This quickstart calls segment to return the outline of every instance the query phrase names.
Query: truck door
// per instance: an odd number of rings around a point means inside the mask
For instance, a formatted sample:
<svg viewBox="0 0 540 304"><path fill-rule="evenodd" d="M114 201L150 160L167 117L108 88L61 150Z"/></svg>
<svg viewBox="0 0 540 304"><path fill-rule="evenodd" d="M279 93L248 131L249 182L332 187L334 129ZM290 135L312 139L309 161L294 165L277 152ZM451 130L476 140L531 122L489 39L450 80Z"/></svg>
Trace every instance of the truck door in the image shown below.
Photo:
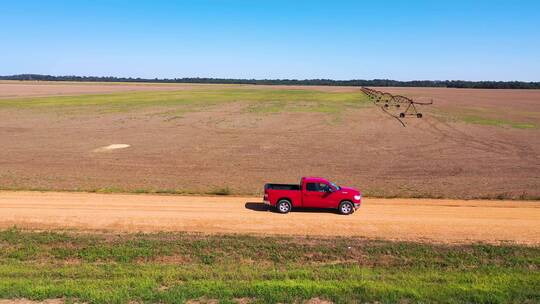
<svg viewBox="0 0 540 304"><path fill-rule="evenodd" d="M303 197L303 207L316 208L330 208L335 207L332 201L332 192L328 191L328 189L331 189L329 185L324 183L316 182L308 182L304 191L303 192L304 196Z"/></svg>

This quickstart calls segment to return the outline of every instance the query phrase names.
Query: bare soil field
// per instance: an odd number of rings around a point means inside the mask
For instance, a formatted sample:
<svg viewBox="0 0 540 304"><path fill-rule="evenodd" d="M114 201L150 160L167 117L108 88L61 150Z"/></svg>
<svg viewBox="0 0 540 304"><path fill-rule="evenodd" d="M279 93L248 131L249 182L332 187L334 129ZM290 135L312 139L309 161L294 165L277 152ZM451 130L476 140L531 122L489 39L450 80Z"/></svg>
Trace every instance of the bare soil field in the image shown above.
<svg viewBox="0 0 540 304"><path fill-rule="evenodd" d="M123 83L91 82L59 82L37 81L18 81L4 80L0 82L0 99L11 98L37 97L54 96L69 96L87 94L98 94L122 92L153 91L172 91L179 90L204 89L209 90L223 88L248 87L254 87L250 85L205 84L158 83L131 83L127 82ZM357 88L350 87L310 86L311 90L331 92L344 92L357 91ZM284 88L291 89L304 89L304 86L285 86L261 85L256 88L275 89L280 89Z"/></svg>
<svg viewBox="0 0 540 304"><path fill-rule="evenodd" d="M438 106L452 106L456 107L460 106L473 108L478 107L487 107L494 108L493 110L518 108L525 111L538 112L539 100L540 93L536 90L491 89L468 89L446 88L415 88L393 87L374 87L376 89L398 95L404 95L420 101L428 101L432 99L436 102Z"/></svg>
<svg viewBox="0 0 540 304"><path fill-rule="evenodd" d="M361 208L353 215L343 216L331 211L310 210L304 211L298 210L285 215L267 211L258 197L225 197L141 195L118 194L12 192L0 192L0 228L7 228L15 225L20 228L41 229L75 229L127 232L181 231L211 233L240 233L323 236L354 236L380 239L448 243L486 242L490 243L511 242L523 244L540 244L540 202L432 200L424 199L365 199Z"/></svg>
<svg viewBox="0 0 540 304"><path fill-rule="evenodd" d="M182 85L175 86L164 84L154 84L138 83L134 84L128 83L89 83L59 82L25 81L0 81L0 98L12 98L33 97L48 96L69 95L92 94L108 93L132 91L165 90L178 90L194 86Z"/></svg>
<svg viewBox="0 0 540 304"><path fill-rule="evenodd" d="M359 88L237 86L231 87L200 85L16 83L0 83L0 96L8 96L16 91L23 95L102 93L112 88L128 89L141 88L159 91L130 92L133 106L118 93L91 96L91 105L80 105L88 99L69 98L0 99L0 189L82 190L86 191L195 193L230 192L234 194L260 194L265 182L297 182L301 176L324 176L341 184L361 188L367 196L396 197L487 198L536 199L540 198L540 90L479 90L412 88L384 88L388 91L421 99L434 99L435 105L423 107L424 119L407 119L405 128L375 106L365 102ZM189 101L197 106L175 103L177 99L191 93ZM123 149L103 149L109 145L130 145ZM358 106L353 102L358 95ZM91 87L97 91L84 91Z"/></svg>

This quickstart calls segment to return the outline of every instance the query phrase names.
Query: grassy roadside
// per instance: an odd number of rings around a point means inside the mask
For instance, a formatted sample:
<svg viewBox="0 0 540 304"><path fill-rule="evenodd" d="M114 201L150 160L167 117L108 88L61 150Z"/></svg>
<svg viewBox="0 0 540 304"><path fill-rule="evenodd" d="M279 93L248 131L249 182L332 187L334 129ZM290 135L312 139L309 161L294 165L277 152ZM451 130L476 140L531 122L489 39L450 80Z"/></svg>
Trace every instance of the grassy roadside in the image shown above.
<svg viewBox="0 0 540 304"><path fill-rule="evenodd" d="M130 301L143 302L181 303L191 299L214 299L227 303L246 298L251 302L300 302L317 297L339 303L379 301L385 303L403 302L480 303L535 303L540 301L540 248L510 245L444 245L380 241L351 238L264 237L240 235L210 235L175 233L141 234L83 234L64 232L36 232L11 229L0 232L0 298L17 298L44 299L61 297L71 300L92 303L126 303Z"/></svg>

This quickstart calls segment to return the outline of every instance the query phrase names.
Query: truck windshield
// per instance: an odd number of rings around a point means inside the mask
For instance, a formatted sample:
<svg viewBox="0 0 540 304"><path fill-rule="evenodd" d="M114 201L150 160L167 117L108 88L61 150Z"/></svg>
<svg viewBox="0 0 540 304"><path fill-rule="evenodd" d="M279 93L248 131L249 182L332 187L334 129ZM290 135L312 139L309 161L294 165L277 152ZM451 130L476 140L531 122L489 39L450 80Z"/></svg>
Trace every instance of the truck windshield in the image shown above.
<svg viewBox="0 0 540 304"><path fill-rule="evenodd" d="M329 182L333 188L337 189L335 190L340 190L341 188L341 187L332 182Z"/></svg>

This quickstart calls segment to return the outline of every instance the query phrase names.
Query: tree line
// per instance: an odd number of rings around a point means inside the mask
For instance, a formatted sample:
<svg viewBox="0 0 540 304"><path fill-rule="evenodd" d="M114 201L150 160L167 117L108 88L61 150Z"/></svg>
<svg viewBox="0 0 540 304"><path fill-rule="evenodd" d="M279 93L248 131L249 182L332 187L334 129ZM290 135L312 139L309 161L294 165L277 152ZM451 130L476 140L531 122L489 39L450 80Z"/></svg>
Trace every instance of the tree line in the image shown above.
<svg viewBox="0 0 540 304"><path fill-rule="evenodd" d="M390 87L435 87L458 88L510 89L540 89L540 82L506 81L475 81L453 80L425 80L403 81L384 79L362 80L343 80L321 79L306 79L302 80L294 79L239 79L217 78L155 78L151 79L145 78L120 77L72 76L58 76L34 74L21 74L17 75L0 76L0 80L16 80L55 81L100 82L141 82L164 83L196 83L219 84L244 84L267 85L312 85L335 86L367 86Z"/></svg>

